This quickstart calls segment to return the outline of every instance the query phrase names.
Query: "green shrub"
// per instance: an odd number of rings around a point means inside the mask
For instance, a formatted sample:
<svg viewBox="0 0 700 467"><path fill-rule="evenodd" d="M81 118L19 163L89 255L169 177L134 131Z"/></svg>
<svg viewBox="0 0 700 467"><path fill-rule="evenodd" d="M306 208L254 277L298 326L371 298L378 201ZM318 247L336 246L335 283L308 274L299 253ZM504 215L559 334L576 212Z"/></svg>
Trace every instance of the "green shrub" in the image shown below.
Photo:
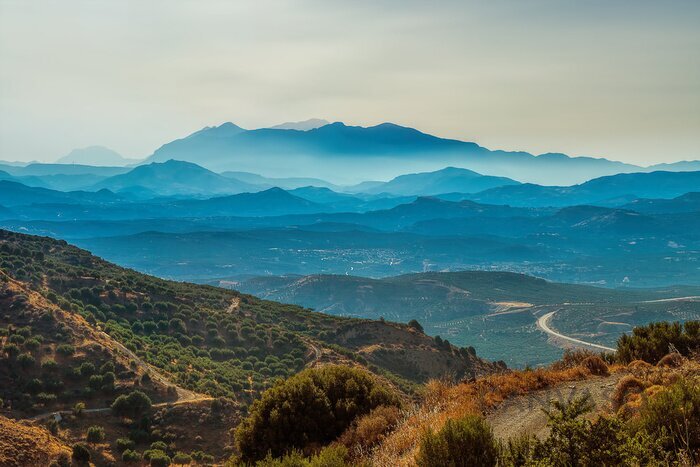
<svg viewBox="0 0 700 467"><path fill-rule="evenodd" d="M618 359L626 363L639 359L655 365L659 360L669 353L669 345L673 345L682 355L687 356L691 351L700 349L700 321L688 321L683 324L677 322L671 323L665 322L651 323L647 325L634 328L631 335L622 335L618 341L617 348Z"/></svg>
<svg viewBox="0 0 700 467"><path fill-rule="evenodd" d="M150 398L144 393L138 390L132 392L127 395L121 395L115 399L111 407L111 409L115 415L136 417L149 410L150 410L152 404Z"/></svg>
<svg viewBox="0 0 700 467"><path fill-rule="evenodd" d="M83 444L78 443L73 446L72 451L72 458L75 464L80 465L84 465L88 464L91 458L90 452L87 447Z"/></svg>
<svg viewBox="0 0 700 467"><path fill-rule="evenodd" d="M35 363L35 358L29 353L21 353L17 358L17 362L19 363L22 368L27 369L32 367Z"/></svg>
<svg viewBox="0 0 700 467"><path fill-rule="evenodd" d="M173 464L183 465L190 464L192 461L192 457L188 454L182 452L178 452L173 456L172 460Z"/></svg>
<svg viewBox="0 0 700 467"><path fill-rule="evenodd" d="M419 467L434 467L451 466L455 467L490 466L495 466L497 462L499 449L490 426L480 417L471 415L458 420L448 420L442 429L437 432L429 431L424 434L421 440L416 462Z"/></svg>
<svg viewBox="0 0 700 467"><path fill-rule="evenodd" d="M150 448L152 450L160 450L166 452L167 450L167 445L165 442L161 441L158 441L151 443Z"/></svg>
<svg viewBox="0 0 700 467"><path fill-rule="evenodd" d="M303 448L310 444L323 445L337 438L357 416L364 415L380 405L400 405L400 400L397 394L385 388L368 372L346 366L330 365L319 368L306 370L278 384L264 393L252 406L248 416L237 428L235 439L244 461L262 460L269 452L272 456L279 456L294 448Z"/></svg>
<svg viewBox="0 0 700 467"><path fill-rule="evenodd" d="M659 439L666 450L673 451L681 448L693 453L700 453L700 383L685 378L678 381L665 390L653 396L645 398L640 410L639 418L631 422L636 428L646 431L654 438Z"/></svg>
<svg viewBox="0 0 700 467"><path fill-rule="evenodd" d="M115 443L118 451L123 452L127 450L133 450L133 449L135 445L134 441L128 438L118 438Z"/></svg>
<svg viewBox="0 0 700 467"><path fill-rule="evenodd" d="M71 356L75 353L75 349L72 345L66 344L61 344L57 346L56 351L59 354L66 356Z"/></svg>
<svg viewBox="0 0 700 467"><path fill-rule="evenodd" d="M88 427L87 434L86 440L90 443L97 443L103 441L105 438L105 432L103 427L95 425Z"/></svg>
<svg viewBox="0 0 700 467"><path fill-rule="evenodd" d="M122 461L126 463L133 463L137 462L141 460L141 454L136 451L129 449L127 449L123 451L122 456Z"/></svg>
<svg viewBox="0 0 700 467"><path fill-rule="evenodd" d="M77 417L78 416L82 415L83 412L85 408L85 403L81 402L77 402L74 406L72 410L73 415Z"/></svg>

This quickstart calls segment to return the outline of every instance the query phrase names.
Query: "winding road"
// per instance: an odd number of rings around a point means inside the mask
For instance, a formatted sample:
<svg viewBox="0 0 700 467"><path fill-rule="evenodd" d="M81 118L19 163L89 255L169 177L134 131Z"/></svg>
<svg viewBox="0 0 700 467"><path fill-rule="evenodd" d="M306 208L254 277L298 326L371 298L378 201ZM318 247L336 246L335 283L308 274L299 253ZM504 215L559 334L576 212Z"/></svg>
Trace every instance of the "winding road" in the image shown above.
<svg viewBox="0 0 700 467"><path fill-rule="evenodd" d="M540 329L551 336L574 344L581 347L590 348L597 350L602 350L611 352L615 352L617 349L597 344L588 342L564 335L556 331L549 327L549 319L558 311L556 310L545 314L538 318L537 325Z"/></svg>

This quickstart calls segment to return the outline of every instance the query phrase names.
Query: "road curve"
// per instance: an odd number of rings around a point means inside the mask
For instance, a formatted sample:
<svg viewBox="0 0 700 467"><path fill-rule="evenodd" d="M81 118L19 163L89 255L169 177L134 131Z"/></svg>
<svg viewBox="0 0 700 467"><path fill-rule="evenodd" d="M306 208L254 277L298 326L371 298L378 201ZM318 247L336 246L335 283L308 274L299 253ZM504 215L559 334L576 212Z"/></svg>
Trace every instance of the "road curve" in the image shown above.
<svg viewBox="0 0 700 467"><path fill-rule="evenodd" d="M557 311L557 310L545 314L538 318L537 323L538 328L539 328L546 333L552 336L583 347L612 352L616 352L616 349L570 337L562 334L550 328L548 323L550 319Z"/></svg>

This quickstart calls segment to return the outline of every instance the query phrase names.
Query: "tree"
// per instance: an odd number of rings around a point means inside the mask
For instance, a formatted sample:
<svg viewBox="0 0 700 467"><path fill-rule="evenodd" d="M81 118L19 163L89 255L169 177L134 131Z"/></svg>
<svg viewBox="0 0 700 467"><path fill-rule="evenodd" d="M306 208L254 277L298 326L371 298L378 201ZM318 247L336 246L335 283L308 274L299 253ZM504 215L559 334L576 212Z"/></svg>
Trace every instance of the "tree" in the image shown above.
<svg viewBox="0 0 700 467"><path fill-rule="evenodd" d="M437 432L429 431L423 435L416 460L418 467L437 467L446 466L461 467L482 466L487 467L496 465L499 453L499 449L491 428L481 417L474 415L469 415L459 420L448 420L441 430Z"/></svg>
<svg viewBox="0 0 700 467"><path fill-rule="evenodd" d="M152 404L150 398L144 393L138 390L132 392L127 395L121 395L115 399L111 407L112 411L119 416L127 416L136 417L149 410L150 410Z"/></svg>

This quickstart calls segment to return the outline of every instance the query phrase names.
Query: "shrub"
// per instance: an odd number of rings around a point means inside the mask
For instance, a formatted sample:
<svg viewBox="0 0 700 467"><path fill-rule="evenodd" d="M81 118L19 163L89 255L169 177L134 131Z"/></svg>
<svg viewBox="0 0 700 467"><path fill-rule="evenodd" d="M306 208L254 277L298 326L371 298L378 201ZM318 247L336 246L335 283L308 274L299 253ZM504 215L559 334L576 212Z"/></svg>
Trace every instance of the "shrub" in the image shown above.
<svg viewBox="0 0 700 467"><path fill-rule="evenodd" d="M90 452L87 447L83 444L78 443L73 446L72 451L72 458L75 464L79 465L83 465L88 464L91 458Z"/></svg>
<svg viewBox="0 0 700 467"><path fill-rule="evenodd" d="M77 417L78 416L82 415L83 412L85 408L85 403L81 402L77 402L74 406L72 410L73 415Z"/></svg>
<svg viewBox="0 0 700 467"><path fill-rule="evenodd" d="M127 395L121 395L115 399L111 407L112 411L119 416L129 416L136 417L149 410L150 410L152 404L150 398L144 393L138 390L132 392Z"/></svg>
<svg viewBox="0 0 700 467"><path fill-rule="evenodd" d="M168 451L167 450L167 445L165 442L161 441L157 441L152 443L151 442L150 449L153 450L160 450L164 452Z"/></svg>
<svg viewBox="0 0 700 467"><path fill-rule="evenodd" d="M396 425L400 418L401 412L399 408L394 406L381 406L374 409L369 413L356 419L348 429L339 437L339 442L349 448L356 446L362 450L372 447L382 440L384 436L390 429Z"/></svg>
<svg viewBox="0 0 700 467"><path fill-rule="evenodd" d="M126 463L133 463L137 462L141 460L141 454L136 451L129 449L127 449L123 451L122 456L122 461Z"/></svg>
<svg viewBox="0 0 700 467"><path fill-rule="evenodd" d="M20 365L23 368L27 369L32 367L35 363L35 358L29 353L22 353L17 357L17 361Z"/></svg>
<svg viewBox="0 0 700 467"><path fill-rule="evenodd" d="M94 374L96 370L95 366L93 363L89 362L85 362L80 365L79 369L80 375L84 377L88 377Z"/></svg>
<svg viewBox="0 0 700 467"><path fill-rule="evenodd" d="M42 370L49 372L51 372L55 371L58 367L58 365L56 361L52 359L49 359L42 362L41 366Z"/></svg>
<svg viewBox="0 0 700 467"><path fill-rule="evenodd" d="M105 435L104 428L100 426L95 425L89 427L87 431L87 436L86 438L89 443L97 443L102 441L105 439Z"/></svg>
<svg viewBox="0 0 700 467"><path fill-rule="evenodd" d="M626 375L618 382L612 396L612 401L613 409L617 410L626 403L630 395L641 393L645 388L645 384L639 379L632 375Z"/></svg>
<svg viewBox="0 0 700 467"><path fill-rule="evenodd" d="M656 363L668 353L670 344L682 355L687 356L691 352L700 348L700 321L688 321L683 324L677 322L673 323L663 322L654 323L634 328L631 335L622 335L618 341L618 358L625 363L640 359L652 364Z"/></svg>
<svg viewBox="0 0 700 467"><path fill-rule="evenodd" d="M452 466L456 467L489 466L495 466L497 462L499 449L490 426L480 417L473 415L469 415L459 420L448 420L439 432L428 431L422 436L416 462L419 467L431 467Z"/></svg>
<svg viewBox="0 0 700 467"><path fill-rule="evenodd" d="M68 344L61 344L57 346L56 351L58 353L65 356L72 356L75 352L75 350L73 346Z"/></svg>
<svg viewBox="0 0 700 467"><path fill-rule="evenodd" d="M668 354L659 360L657 364L658 367L662 367L675 368L680 367L683 363L683 357L678 353L674 352Z"/></svg>
<svg viewBox="0 0 700 467"><path fill-rule="evenodd" d="M170 457L163 451L155 449L157 450L149 450L144 452L143 458L149 461L149 465L153 467L166 467L170 465L171 461Z"/></svg>
<svg viewBox="0 0 700 467"><path fill-rule="evenodd" d="M116 441L116 446L118 451L123 452L127 450L133 450L133 449L135 445L134 441L128 438L118 438Z"/></svg>
<svg viewBox="0 0 700 467"><path fill-rule="evenodd" d="M330 365L319 368L308 369L278 384L264 393L252 406L248 416L237 428L235 437L238 449L246 462L262 459L269 453L276 457L293 448L303 448L310 444L326 444L339 436L357 416L361 416L382 405L400 405L400 400L397 394L386 389L370 374L365 371L340 365Z"/></svg>
<svg viewBox="0 0 700 467"><path fill-rule="evenodd" d="M696 381L681 379L666 389L644 400L639 413L639 419L631 422L654 437L660 439L665 448L670 451L681 448L694 452L700 450L700 384Z"/></svg>
<svg viewBox="0 0 700 467"><path fill-rule="evenodd" d="M605 376L609 375L609 371L607 365L600 356L594 355L585 358L580 364L589 371L593 375L601 376Z"/></svg>
<svg viewBox="0 0 700 467"><path fill-rule="evenodd" d="M192 457L188 454L182 452L178 452L173 456L172 461L175 464L182 465L186 465L191 463L192 461Z"/></svg>

